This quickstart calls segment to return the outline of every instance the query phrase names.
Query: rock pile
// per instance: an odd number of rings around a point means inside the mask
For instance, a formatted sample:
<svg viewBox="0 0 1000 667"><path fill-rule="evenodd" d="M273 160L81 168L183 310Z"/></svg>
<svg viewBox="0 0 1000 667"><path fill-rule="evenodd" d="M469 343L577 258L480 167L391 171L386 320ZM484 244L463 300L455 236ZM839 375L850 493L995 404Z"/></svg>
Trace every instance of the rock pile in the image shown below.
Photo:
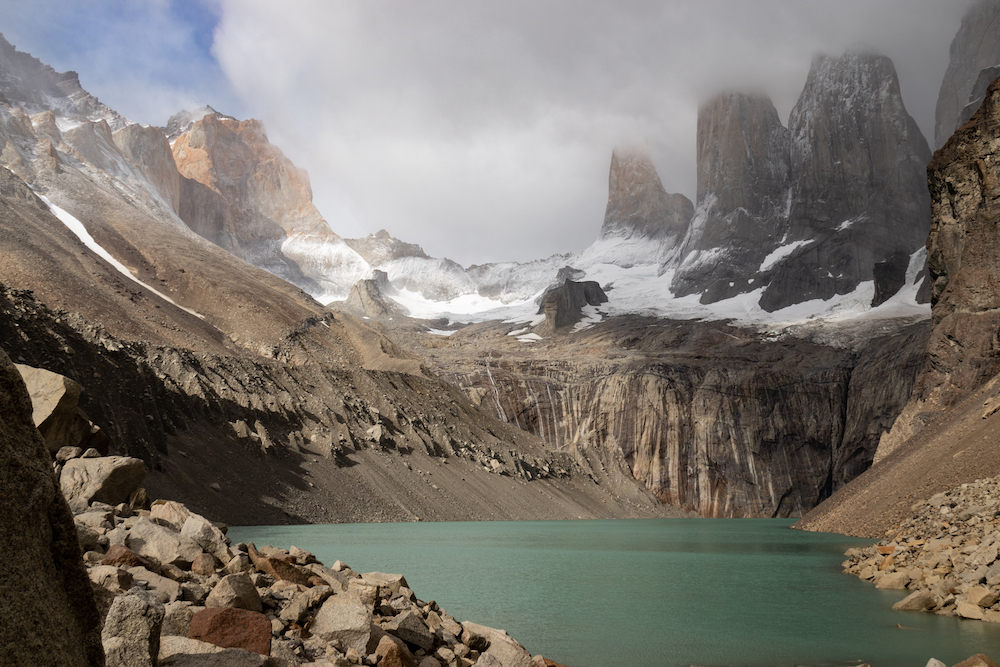
<svg viewBox="0 0 1000 667"><path fill-rule="evenodd" d="M211 665L323 666L378 665L385 667L539 667L557 664L530 654L504 631L457 620L433 602L419 601L402 575L374 572L361 575L339 561L327 568L308 552L293 546L288 550L229 542L223 526L209 521L177 502L157 500L146 510L94 502L74 518L82 536L90 535L84 558L104 620L102 637L109 667L143 665L180 666Z"/></svg>
<svg viewBox="0 0 1000 667"><path fill-rule="evenodd" d="M880 589L907 590L911 593L892 607L897 610L928 611L943 615L1000 623L1000 477L963 484L947 492L938 493L925 502L913 505L913 516L899 525L886 539L871 547L847 550L849 559L843 563L844 571L873 582Z"/></svg>

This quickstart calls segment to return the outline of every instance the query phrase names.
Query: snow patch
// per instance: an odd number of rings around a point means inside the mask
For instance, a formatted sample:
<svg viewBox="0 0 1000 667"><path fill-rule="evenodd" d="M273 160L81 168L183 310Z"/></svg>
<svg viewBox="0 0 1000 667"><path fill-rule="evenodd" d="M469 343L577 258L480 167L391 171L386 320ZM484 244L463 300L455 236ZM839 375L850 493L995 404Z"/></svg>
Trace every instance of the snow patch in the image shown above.
<svg viewBox="0 0 1000 667"><path fill-rule="evenodd" d="M76 235L85 246L108 263L123 275L173 305L198 318L205 319L200 313L177 304L173 299L144 283L134 276L128 268L113 257L108 251L98 244L86 229L82 222L63 209L55 205L43 195L37 195L47 205L52 213Z"/></svg>
<svg viewBox="0 0 1000 667"><path fill-rule="evenodd" d="M762 262L757 272L764 272L769 270L779 262L794 252L799 248L813 243L813 240L801 240L780 246L767 255Z"/></svg>

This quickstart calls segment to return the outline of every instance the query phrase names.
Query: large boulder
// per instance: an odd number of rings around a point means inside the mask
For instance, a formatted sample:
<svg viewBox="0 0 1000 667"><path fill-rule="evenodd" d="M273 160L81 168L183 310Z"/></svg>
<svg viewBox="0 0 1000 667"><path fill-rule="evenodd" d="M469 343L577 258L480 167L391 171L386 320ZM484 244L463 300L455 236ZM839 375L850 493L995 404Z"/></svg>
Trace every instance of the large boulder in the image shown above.
<svg viewBox="0 0 1000 667"><path fill-rule="evenodd" d="M329 597L316 615L311 631L313 635L330 642L339 640L345 650L353 648L361 655L366 655L366 648L371 637L372 611L365 605L350 596L342 594Z"/></svg>
<svg viewBox="0 0 1000 667"><path fill-rule="evenodd" d="M266 664L272 664L268 659L254 652L238 648L222 648L210 643L179 636L165 636L161 639L158 667L262 667Z"/></svg>
<svg viewBox="0 0 1000 667"><path fill-rule="evenodd" d="M78 405L82 387L72 379L47 370L20 364L15 364L28 390L32 404L32 419L42 434L50 452L57 452L63 447L95 448L106 454L108 446L108 438L98 427L91 423Z"/></svg>
<svg viewBox="0 0 1000 667"><path fill-rule="evenodd" d="M272 625L270 620L262 613L248 610L227 607L201 610L194 614L191 621L188 637L194 639L211 643L222 648L240 648L266 656L270 654Z"/></svg>
<svg viewBox="0 0 1000 667"><path fill-rule="evenodd" d="M238 608L258 612L262 611L262 603L259 593L248 575L244 573L226 575L212 590L205 602L205 606L211 608L215 607Z"/></svg>
<svg viewBox="0 0 1000 667"><path fill-rule="evenodd" d="M146 471L145 465L141 459L118 456L71 459L65 463L60 478L60 485L64 496L75 513L82 513L93 501L102 502L111 505L116 505L128 501L131 494L137 490L145 477Z"/></svg>
<svg viewBox="0 0 1000 667"><path fill-rule="evenodd" d="M5 519L0 522L0 553L4 553L4 565L0 570L0 663L13 665L56 666L96 666L104 664L100 635L100 622L89 579L83 565L72 513L57 487L48 450L32 419L32 404L21 376L5 353L0 349L0 489L0 510Z"/></svg>
<svg viewBox="0 0 1000 667"><path fill-rule="evenodd" d="M164 613L164 606L152 593L134 589L127 594L117 597L112 604L103 628L102 637L108 667L156 667L159 650L160 634Z"/></svg>
<svg viewBox="0 0 1000 667"><path fill-rule="evenodd" d="M512 638L506 631L492 628L467 621L463 623L463 640L467 632L471 636L484 638L489 642L488 647L483 650L480 662L484 659L488 660L485 664L495 664L504 667L532 667L532 657L524 647Z"/></svg>
<svg viewBox="0 0 1000 667"><path fill-rule="evenodd" d="M126 546L140 556L159 565L171 564L176 566L189 568L191 564L202 552L202 548L190 538L184 536L168 527L157 524L145 517L140 517L131 528L126 539Z"/></svg>

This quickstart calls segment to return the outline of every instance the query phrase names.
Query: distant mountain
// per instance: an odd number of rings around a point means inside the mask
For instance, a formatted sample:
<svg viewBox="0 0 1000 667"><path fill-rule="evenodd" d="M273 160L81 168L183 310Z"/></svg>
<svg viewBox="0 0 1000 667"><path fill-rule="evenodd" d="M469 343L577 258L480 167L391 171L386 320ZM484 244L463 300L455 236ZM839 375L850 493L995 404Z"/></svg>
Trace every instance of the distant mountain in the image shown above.
<svg viewBox="0 0 1000 667"><path fill-rule="evenodd" d="M934 147L941 148L957 129L971 118L982 102L988 87L1000 73L1000 0L976 0L966 13L950 47L950 62L940 89L936 110Z"/></svg>

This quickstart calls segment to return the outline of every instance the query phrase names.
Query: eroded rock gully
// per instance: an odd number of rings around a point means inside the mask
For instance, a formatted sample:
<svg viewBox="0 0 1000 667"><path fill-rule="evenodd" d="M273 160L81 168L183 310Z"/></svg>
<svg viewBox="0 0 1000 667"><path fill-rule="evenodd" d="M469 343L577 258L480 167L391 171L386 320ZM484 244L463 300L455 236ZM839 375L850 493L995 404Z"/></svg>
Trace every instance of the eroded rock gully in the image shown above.
<svg viewBox="0 0 1000 667"><path fill-rule="evenodd" d="M393 333L403 345L420 353L431 367L501 419L539 436L555 451L602 450L623 456L633 475L662 500L711 517L780 517L801 515L869 467L879 439L905 403L922 364L927 321L903 328L854 350L823 345L791 337L771 341L754 331L713 323L632 317L611 319L588 330L526 345L507 335L512 325L488 324L469 327L447 338L400 332Z"/></svg>

